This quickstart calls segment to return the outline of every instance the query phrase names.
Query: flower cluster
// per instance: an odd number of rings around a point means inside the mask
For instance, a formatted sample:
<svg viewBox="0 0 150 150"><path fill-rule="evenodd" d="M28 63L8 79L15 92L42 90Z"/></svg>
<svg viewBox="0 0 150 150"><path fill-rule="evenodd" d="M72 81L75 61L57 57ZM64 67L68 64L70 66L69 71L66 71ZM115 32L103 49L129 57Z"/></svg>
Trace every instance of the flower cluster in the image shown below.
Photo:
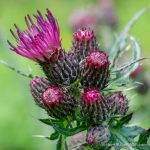
<svg viewBox="0 0 150 150"><path fill-rule="evenodd" d="M12 50L18 54L23 56L36 62L40 65L46 76L47 77L34 77L31 82L30 85L32 95L37 105L42 108L45 109L49 116L56 119L63 119L72 118L72 122L75 120L76 112L80 111L81 123L86 124L88 132L86 140L89 145L97 144L102 144L106 143L109 139L110 133L107 126L102 123L109 121L112 115L116 114L123 115L127 112L128 106L128 101L121 91L117 91L113 93L105 94L104 93L105 88L108 86L110 79L110 63L108 55L102 50L100 48L96 40L94 32L90 29L86 28L82 28L77 30L74 35L73 44L71 51L65 52L61 46L60 31L56 19L53 17L51 12L47 10L46 18L45 19L39 11L36 16L35 14L36 23L34 23L30 16L25 17L26 22L28 29L24 31L20 29L15 25L17 31L17 35L11 30L12 35L13 35L17 42L16 46L8 41L9 44ZM78 95L75 91L79 91Z"/></svg>

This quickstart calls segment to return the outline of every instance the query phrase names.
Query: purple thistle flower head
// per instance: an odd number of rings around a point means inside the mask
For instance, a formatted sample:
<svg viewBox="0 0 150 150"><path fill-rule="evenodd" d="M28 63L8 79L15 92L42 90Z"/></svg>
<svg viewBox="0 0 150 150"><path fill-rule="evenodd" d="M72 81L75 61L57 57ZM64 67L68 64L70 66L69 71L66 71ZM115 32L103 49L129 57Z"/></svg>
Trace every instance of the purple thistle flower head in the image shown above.
<svg viewBox="0 0 150 150"><path fill-rule="evenodd" d="M100 92L95 88L87 88L86 90L85 88L83 95L82 94L82 99L87 103L95 103L97 101L101 100L101 96L102 96Z"/></svg>
<svg viewBox="0 0 150 150"><path fill-rule="evenodd" d="M75 32L74 37L76 40L83 41L85 40L86 41L93 39L95 37L94 32L93 30L86 28L82 28L80 29L79 29Z"/></svg>
<svg viewBox="0 0 150 150"><path fill-rule="evenodd" d="M120 91L116 92L114 92L109 94L106 96L106 100L107 100L110 106L111 110L113 114L125 115L128 110L128 100L126 96Z"/></svg>
<svg viewBox="0 0 150 150"><path fill-rule="evenodd" d="M14 51L18 54L34 61L39 62L54 61L54 60L59 53L61 47L60 32L57 21L53 16L51 12L47 9L46 19L44 18L43 17L40 11L37 11L37 14L35 15L34 16L36 20L36 22L35 24L29 15L28 14L25 18L25 19L28 29L23 31L19 29L17 25L16 24L14 25L17 31L17 36L11 29L10 31L15 39L17 43L17 46L14 46L9 40L8 43L11 47L10 49Z"/></svg>
<svg viewBox="0 0 150 150"><path fill-rule="evenodd" d="M99 50L100 51L94 51L90 53L91 54L86 57L86 62L89 66L94 68L97 69L106 68L104 67L109 66L110 62L109 64L108 56L103 51Z"/></svg>

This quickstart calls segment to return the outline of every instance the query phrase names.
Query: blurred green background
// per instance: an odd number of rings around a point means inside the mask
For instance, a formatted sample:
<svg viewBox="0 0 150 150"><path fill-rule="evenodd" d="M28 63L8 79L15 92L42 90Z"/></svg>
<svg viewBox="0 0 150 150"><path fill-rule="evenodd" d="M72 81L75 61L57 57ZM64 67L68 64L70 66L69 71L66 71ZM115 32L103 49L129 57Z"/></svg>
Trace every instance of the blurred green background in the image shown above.
<svg viewBox="0 0 150 150"><path fill-rule="evenodd" d="M29 91L29 79L23 77L11 71L4 66L0 65L0 150L41 150L39 149L51 150L55 149L55 142L51 142L42 138L36 138L32 136L37 135L44 135L48 136L52 130L48 127L37 121L37 118L45 117L45 113L35 105ZM42 75L41 71L38 65L10 51L7 43L7 39L11 39L13 41L12 37L9 31L10 27L14 29L13 24L15 23L24 30L25 26L24 17L27 14L35 14L37 9L44 13L45 13L45 8L49 8L53 13L58 20L61 30L62 43L64 48L68 50L71 46L72 38L72 31L68 23L69 16L75 8L81 7L85 7L91 3L96 3L96 0L0 0L0 59L7 61L10 64L27 72L32 69L32 73L35 75ZM137 11L146 5L150 2L149 0L114 0L114 5L116 12L118 16L119 25L117 30L120 31L127 23ZM131 32L140 42L143 50L142 55L147 57L150 56L150 10L140 18L138 22L133 28ZM150 126L150 112L146 112L142 113L140 111L135 114L132 123L136 123L146 128ZM132 102L140 104L143 99L147 100L147 111L150 107L150 103L148 100L150 96L149 92L145 97L141 96L136 97ZM150 73L149 66L150 61L146 61L145 65L147 69L148 74ZM144 111L146 106L144 104Z"/></svg>

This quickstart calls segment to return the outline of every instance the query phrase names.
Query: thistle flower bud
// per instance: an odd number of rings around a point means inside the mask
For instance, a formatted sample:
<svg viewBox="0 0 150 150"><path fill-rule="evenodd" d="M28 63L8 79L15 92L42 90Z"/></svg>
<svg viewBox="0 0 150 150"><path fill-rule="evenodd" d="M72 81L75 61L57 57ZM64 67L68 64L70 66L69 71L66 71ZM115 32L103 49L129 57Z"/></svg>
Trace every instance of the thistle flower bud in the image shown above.
<svg viewBox="0 0 150 150"><path fill-rule="evenodd" d="M86 89L85 89L82 95L81 100L81 113L85 119L85 120L91 124L97 124L101 123L101 122L106 120L109 116L109 107L102 94L103 93L100 93L97 89L93 88L88 88Z"/></svg>
<svg viewBox="0 0 150 150"><path fill-rule="evenodd" d="M90 145L95 146L102 145L108 142L111 134L110 133L110 132L106 126L102 125L100 126L92 127L88 130L86 138L87 143Z"/></svg>
<svg viewBox="0 0 150 150"><path fill-rule="evenodd" d="M30 83L30 87L31 93L34 99L36 104L40 107L44 108L44 106L41 95L42 95L42 94L45 90L46 89L52 84L52 83L45 78L42 78L37 76L35 77L34 77Z"/></svg>
<svg viewBox="0 0 150 150"><path fill-rule="evenodd" d="M108 94L106 97L107 101L110 106L112 114L118 114L123 115L127 112L128 108L128 101L126 97L127 96L124 96L122 92L113 92L115 93Z"/></svg>
<svg viewBox="0 0 150 150"><path fill-rule="evenodd" d="M109 73L110 75L109 66L110 62L109 64L108 56L102 51L93 51L86 57L85 61L82 62L80 68L80 73L81 83L83 86L96 87L102 89L106 87L109 80Z"/></svg>
<svg viewBox="0 0 150 150"><path fill-rule="evenodd" d="M99 48L98 49L98 44L96 42L96 38L94 34L94 31L89 29L83 28L81 29L79 29L75 32L74 37L72 52L73 53L76 55L76 58L78 62L82 61L90 52L94 50L98 50Z"/></svg>
<svg viewBox="0 0 150 150"><path fill-rule="evenodd" d="M72 114L74 111L76 106L76 102L75 98L65 89L66 88L60 87L49 82L47 79L43 78L35 77L31 82L31 84L30 84L32 96L33 96L37 105L45 109L50 116L54 118L58 118L58 119L67 117L67 116Z"/></svg>
<svg viewBox="0 0 150 150"><path fill-rule="evenodd" d="M73 55L69 55L69 53L67 53L63 51L62 50L61 56L51 67L47 64L43 65L42 68L44 71L48 79L53 81L55 83L59 85L69 85L74 82L77 78L79 73L79 66L78 64L73 57Z"/></svg>

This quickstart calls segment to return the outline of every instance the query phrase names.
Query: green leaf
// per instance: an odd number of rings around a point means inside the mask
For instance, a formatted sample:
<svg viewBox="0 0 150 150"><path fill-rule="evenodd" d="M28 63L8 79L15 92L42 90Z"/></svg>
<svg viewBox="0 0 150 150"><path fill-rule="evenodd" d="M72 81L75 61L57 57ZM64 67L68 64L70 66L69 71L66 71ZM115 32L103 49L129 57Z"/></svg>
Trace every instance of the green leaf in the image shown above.
<svg viewBox="0 0 150 150"><path fill-rule="evenodd" d="M86 127L84 126L79 126L75 128L64 128L57 125L53 127L55 128L54 129L58 132L66 136L72 136L82 131L86 130Z"/></svg>
<svg viewBox="0 0 150 150"><path fill-rule="evenodd" d="M47 118L49 119L38 119L38 120L47 125L53 126L54 125L63 125L64 120L59 120L51 119Z"/></svg>
<svg viewBox="0 0 150 150"><path fill-rule="evenodd" d="M114 67L116 59L117 59L120 53L124 50L127 43L126 42L128 35L129 32L132 27L136 22L139 18L141 16L148 10L148 7L146 7L140 10L140 11L135 14L135 15L127 25L121 33L119 37L118 37L116 41L112 47L110 51L110 60L112 65L110 66L113 67Z"/></svg>
<svg viewBox="0 0 150 150"><path fill-rule="evenodd" d="M134 138L142 133L144 130L143 128L137 126L125 127L125 126L121 128L120 131L123 135L127 137Z"/></svg>
<svg viewBox="0 0 150 150"><path fill-rule="evenodd" d="M133 126L129 127L124 126L120 128L110 128L111 133L111 137L107 145L105 146L110 147L114 147L115 149L116 150L121 150L119 149L124 148L128 150L149 150L150 146L146 145L140 145L140 144L136 142L134 138L138 136L145 131L143 128L137 126Z"/></svg>
<svg viewBox="0 0 150 150"><path fill-rule="evenodd" d="M133 115L133 113L131 113L121 118L118 122L117 127L122 127L122 126L130 121Z"/></svg>
<svg viewBox="0 0 150 150"><path fill-rule="evenodd" d="M148 139L150 136L150 128L147 130L143 131L140 135L138 142L140 144L147 144Z"/></svg>
<svg viewBox="0 0 150 150"><path fill-rule="evenodd" d="M55 130L57 132L67 136L71 136L87 129L86 128L85 126L80 126L73 128L64 128L63 125L63 121L61 120L47 119L39 119L40 121L48 125L52 126Z"/></svg>
<svg viewBox="0 0 150 150"><path fill-rule="evenodd" d="M131 36L130 35L131 42L132 40L133 48L133 56L132 60L129 64L125 64L122 66L118 68L120 69L115 70L114 72L116 71L116 78L112 80L112 81L109 86L112 86L117 84L117 85L121 84L125 84L129 83L130 79L129 81L130 74L138 67L138 61L145 59L146 58L140 58L141 52L141 48L139 44L135 38ZM122 69L127 69L122 73L121 74Z"/></svg>
<svg viewBox="0 0 150 150"><path fill-rule="evenodd" d="M54 140L58 139L60 134L56 131L54 133L53 132L49 138L50 140Z"/></svg>
<svg viewBox="0 0 150 150"><path fill-rule="evenodd" d="M108 144L109 147L109 145L115 148L115 150L120 150L122 148L126 148L128 150L135 150L134 144L135 146L136 144L133 138L128 137L124 136L120 130L115 129L111 129L112 136Z"/></svg>
<svg viewBox="0 0 150 150"><path fill-rule="evenodd" d="M133 61L127 64L124 64L116 70L114 71L116 72L120 72L128 68L134 64L139 62L140 61L144 60L145 59L147 58L140 58L138 59ZM122 75L118 74L120 78L120 76Z"/></svg>

